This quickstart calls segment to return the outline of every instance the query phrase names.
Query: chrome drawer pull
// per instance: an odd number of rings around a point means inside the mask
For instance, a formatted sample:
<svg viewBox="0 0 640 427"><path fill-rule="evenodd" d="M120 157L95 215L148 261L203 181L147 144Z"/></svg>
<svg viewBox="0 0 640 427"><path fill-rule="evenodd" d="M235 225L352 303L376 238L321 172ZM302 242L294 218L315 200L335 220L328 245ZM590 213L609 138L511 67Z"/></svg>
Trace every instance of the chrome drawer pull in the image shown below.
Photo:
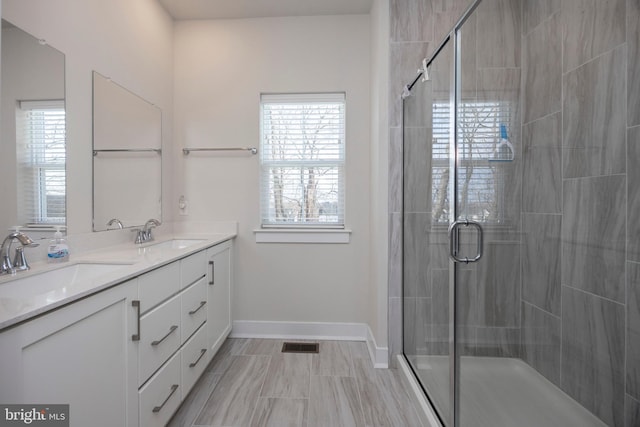
<svg viewBox="0 0 640 427"><path fill-rule="evenodd" d="M140 301L138 300L133 300L132 302L132 306L137 309L137 333L132 335L132 341L139 341L140 339Z"/></svg>
<svg viewBox="0 0 640 427"><path fill-rule="evenodd" d="M206 352L206 349L201 349L201 351L200 355L196 361L192 363L189 364L189 367L192 368L196 366L202 358Z"/></svg>
<svg viewBox="0 0 640 427"><path fill-rule="evenodd" d="M211 266L211 280L209 281L209 285L214 285L215 279L214 277L215 273L215 265L214 261L209 261L209 265Z"/></svg>
<svg viewBox="0 0 640 427"><path fill-rule="evenodd" d="M189 315L192 315L196 313L203 307L206 305L206 301L201 301L199 307L194 310L188 312Z"/></svg>
<svg viewBox="0 0 640 427"><path fill-rule="evenodd" d="M153 346L157 346L173 333L179 327L176 325L172 325L174 326L171 326L170 330L164 337L159 340L154 341L150 344Z"/></svg>
<svg viewBox="0 0 640 427"><path fill-rule="evenodd" d="M164 407L167 402L179 387L177 384L175 384L171 386L171 391L169 395L160 406L155 406L152 411L153 413L157 413L158 412Z"/></svg>

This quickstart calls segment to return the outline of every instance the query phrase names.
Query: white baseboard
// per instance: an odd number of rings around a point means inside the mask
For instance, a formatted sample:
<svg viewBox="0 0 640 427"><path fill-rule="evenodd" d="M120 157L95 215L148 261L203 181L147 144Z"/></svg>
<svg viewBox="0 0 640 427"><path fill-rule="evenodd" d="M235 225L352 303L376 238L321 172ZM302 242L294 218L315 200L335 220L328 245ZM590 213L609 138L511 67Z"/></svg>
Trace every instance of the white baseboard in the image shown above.
<svg viewBox="0 0 640 427"><path fill-rule="evenodd" d="M233 322L233 326L230 336L232 338L262 338L285 339L322 340L365 341L375 368L388 368L388 349L384 347L377 347L372 331L367 324L361 323L308 322L264 321L247 321L237 320Z"/></svg>

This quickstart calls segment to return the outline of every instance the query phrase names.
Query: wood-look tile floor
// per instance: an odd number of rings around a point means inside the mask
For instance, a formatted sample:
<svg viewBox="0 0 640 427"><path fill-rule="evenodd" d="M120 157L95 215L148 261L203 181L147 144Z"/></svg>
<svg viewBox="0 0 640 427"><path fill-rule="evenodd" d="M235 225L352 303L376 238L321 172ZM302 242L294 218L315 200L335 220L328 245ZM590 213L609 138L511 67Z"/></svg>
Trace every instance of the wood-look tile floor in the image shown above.
<svg viewBox="0 0 640 427"><path fill-rule="evenodd" d="M254 339L228 339L167 426L174 427L208 426L213 427L346 427L350 426L383 427L423 427L408 391L404 387L398 371L391 369L374 369L364 342L320 341L319 354L281 353L283 340Z"/></svg>

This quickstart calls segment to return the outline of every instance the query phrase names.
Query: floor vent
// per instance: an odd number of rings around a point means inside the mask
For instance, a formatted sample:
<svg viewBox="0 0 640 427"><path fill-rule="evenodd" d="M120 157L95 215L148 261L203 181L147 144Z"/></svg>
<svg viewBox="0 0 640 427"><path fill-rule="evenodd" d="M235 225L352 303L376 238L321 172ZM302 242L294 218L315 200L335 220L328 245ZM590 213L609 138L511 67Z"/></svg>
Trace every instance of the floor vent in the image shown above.
<svg viewBox="0 0 640 427"><path fill-rule="evenodd" d="M305 343L287 342L283 342L282 353L319 353L319 343Z"/></svg>

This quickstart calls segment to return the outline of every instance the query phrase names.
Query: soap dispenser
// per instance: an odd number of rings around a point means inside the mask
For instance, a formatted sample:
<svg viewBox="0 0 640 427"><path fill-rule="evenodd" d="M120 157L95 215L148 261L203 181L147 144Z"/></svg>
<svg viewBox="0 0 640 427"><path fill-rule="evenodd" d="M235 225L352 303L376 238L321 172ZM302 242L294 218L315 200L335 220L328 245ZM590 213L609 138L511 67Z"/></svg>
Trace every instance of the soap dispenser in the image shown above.
<svg viewBox="0 0 640 427"><path fill-rule="evenodd" d="M54 238L50 240L48 248L47 258L49 263L56 263L65 262L69 260L69 251L68 246L66 242L62 235L60 226L56 226L56 231L54 234Z"/></svg>

